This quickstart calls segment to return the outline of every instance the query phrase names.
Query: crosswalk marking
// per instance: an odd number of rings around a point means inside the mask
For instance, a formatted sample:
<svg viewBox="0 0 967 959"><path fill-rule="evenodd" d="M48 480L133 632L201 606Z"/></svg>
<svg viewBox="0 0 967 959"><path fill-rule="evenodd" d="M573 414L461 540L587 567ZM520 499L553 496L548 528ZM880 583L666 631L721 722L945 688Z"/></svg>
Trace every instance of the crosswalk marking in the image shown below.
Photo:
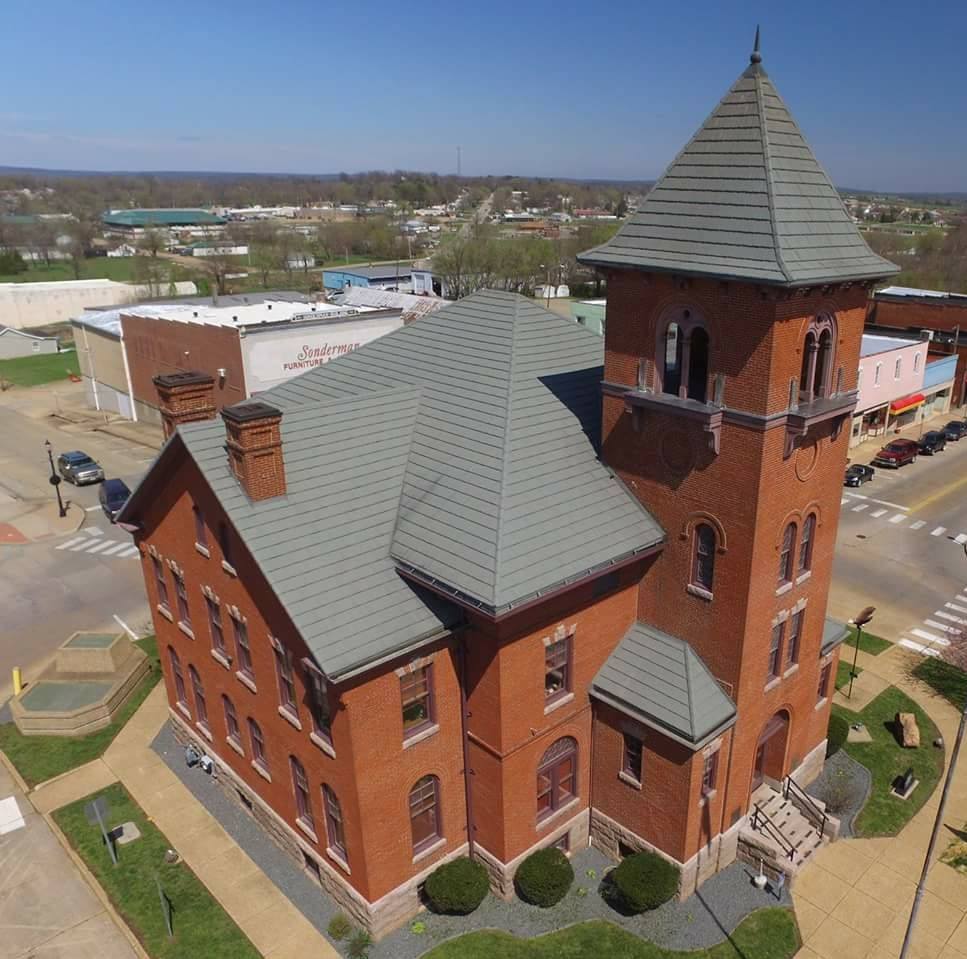
<svg viewBox="0 0 967 959"><path fill-rule="evenodd" d="M84 527L83 532L89 536L94 537L99 537L102 535L102 531L97 527Z"/></svg>
<svg viewBox="0 0 967 959"><path fill-rule="evenodd" d="M934 615L948 621L964 625L967 624L967 620L950 613L948 613L942 610L937 610Z"/></svg>
<svg viewBox="0 0 967 959"><path fill-rule="evenodd" d="M941 535L946 532L946 528L942 526L937 526L931 533L931 535L936 537Z"/></svg>
<svg viewBox="0 0 967 959"><path fill-rule="evenodd" d="M849 503L849 499L845 496L841 498L841 505L845 505Z"/></svg>
<svg viewBox="0 0 967 959"><path fill-rule="evenodd" d="M915 628L908 631L913 635L928 642L945 646L950 646L950 640L945 637L936 635L919 628Z"/></svg>
<svg viewBox="0 0 967 959"><path fill-rule="evenodd" d="M956 611L962 613L967 613L967 606L962 606L949 602L945 603L945 607Z"/></svg>
<svg viewBox="0 0 967 959"><path fill-rule="evenodd" d="M910 525L910 529L914 530L918 530L922 528L922 527L926 525L925 521L920 520L915 522Z"/></svg>
<svg viewBox="0 0 967 959"><path fill-rule="evenodd" d="M924 624L932 628L940 630L941 632L953 634L959 636L962 634L962 630L931 619L925 619Z"/></svg>
<svg viewBox="0 0 967 959"><path fill-rule="evenodd" d="M890 524L898 524L902 522L907 519L906 515L902 513L897 513L889 519Z"/></svg>
<svg viewBox="0 0 967 959"><path fill-rule="evenodd" d="M867 509L869 504L863 503L852 507L852 511L859 512Z"/></svg>
<svg viewBox="0 0 967 959"><path fill-rule="evenodd" d="M94 553L104 551L110 546L112 541L108 539L101 539L88 548L85 552Z"/></svg>
<svg viewBox="0 0 967 959"><path fill-rule="evenodd" d="M84 537L75 537L61 544L56 547L57 550L64 550L69 548L81 542L85 542Z"/></svg>
<svg viewBox="0 0 967 959"><path fill-rule="evenodd" d="M940 651L905 638L900 638L898 645L927 656L936 657L940 657Z"/></svg>
<svg viewBox="0 0 967 959"><path fill-rule="evenodd" d="M139 551L137 547L133 545L129 545L127 549L119 553L118 555L125 558L132 558L137 555L139 555Z"/></svg>
<svg viewBox="0 0 967 959"><path fill-rule="evenodd" d="M100 558L110 556L117 558L132 558L141 556L138 547L128 540L120 541L100 534L96 536L75 536L56 546L57 550L91 554L96 555Z"/></svg>
<svg viewBox="0 0 967 959"><path fill-rule="evenodd" d="M116 544L110 548L104 551L104 555L112 555L118 553L123 550L127 548L130 544L123 542Z"/></svg>
<svg viewBox="0 0 967 959"><path fill-rule="evenodd" d="M878 518L884 515L888 512L886 509L881 508L874 511L870 514L873 518Z"/></svg>

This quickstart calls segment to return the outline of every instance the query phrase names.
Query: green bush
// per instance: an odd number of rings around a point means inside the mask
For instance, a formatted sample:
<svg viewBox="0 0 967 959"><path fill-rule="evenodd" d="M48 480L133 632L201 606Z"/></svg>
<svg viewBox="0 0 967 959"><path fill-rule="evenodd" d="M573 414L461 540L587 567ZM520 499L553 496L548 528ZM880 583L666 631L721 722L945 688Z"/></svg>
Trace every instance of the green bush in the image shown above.
<svg viewBox="0 0 967 959"><path fill-rule="evenodd" d="M610 874L611 881L624 906L632 913L639 913L654 909L671 899L678 891L680 874L678 867L653 852L640 852L626 857Z"/></svg>
<svg viewBox="0 0 967 959"><path fill-rule="evenodd" d="M335 941L341 941L347 938L352 931L352 926L349 920L344 914L340 912L335 915L330 921L328 925L328 935Z"/></svg>
<svg viewBox="0 0 967 959"><path fill-rule="evenodd" d="M364 930L355 930L347 945L346 953L349 959L366 959L369 949L372 944L372 940L369 934Z"/></svg>
<svg viewBox="0 0 967 959"><path fill-rule="evenodd" d="M555 905L564 898L574 879L573 869L565 854L556 848L550 847L536 851L522 862L515 875L515 884L519 897L527 902L545 908Z"/></svg>
<svg viewBox="0 0 967 959"><path fill-rule="evenodd" d="M427 878L424 888L426 897L432 909L438 913L462 915L469 914L479 907L489 891L489 882L487 872L481 864L466 857L461 857L444 864L437 869Z"/></svg>
<svg viewBox="0 0 967 959"><path fill-rule="evenodd" d="M7 275L18 274L27 271L28 268L20 253L15 250L0 250L0 274Z"/></svg>
<svg viewBox="0 0 967 959"><path fill-rule="evenodd" d="M846 718L835 712L831 712L827 735L827 750L826 754L827 758L831 756L840 750L847 740L849 729L849 723Z"/></svg>

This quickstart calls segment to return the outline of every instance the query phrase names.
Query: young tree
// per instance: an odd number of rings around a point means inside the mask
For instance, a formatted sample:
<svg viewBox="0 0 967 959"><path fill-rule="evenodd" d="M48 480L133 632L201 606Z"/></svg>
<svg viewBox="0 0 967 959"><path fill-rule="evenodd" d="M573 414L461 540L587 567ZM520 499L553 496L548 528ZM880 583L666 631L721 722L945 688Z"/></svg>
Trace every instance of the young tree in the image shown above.
<svg viewBox="0 0 967 959"><path fill-rule="evenodd" d="M144 232L138 243L138 248L153 257L157 257L158 253L166 248L165 236L157 227L147 227Z"/></svg>

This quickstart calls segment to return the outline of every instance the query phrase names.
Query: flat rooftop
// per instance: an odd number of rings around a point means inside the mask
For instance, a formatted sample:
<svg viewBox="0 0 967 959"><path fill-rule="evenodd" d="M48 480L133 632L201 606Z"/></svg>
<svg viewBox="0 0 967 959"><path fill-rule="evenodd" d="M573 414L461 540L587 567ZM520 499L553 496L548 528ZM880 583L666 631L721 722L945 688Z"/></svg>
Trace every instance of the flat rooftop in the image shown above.
<svg viewBox="0 0 967 959"><path fill-rule="evenodd" d="M867 334L863 333L860 354L861 358L913 346L919 343L925 343L926 341L915 339Z"/></svg>
<svg viewBox="0 0 967 959"><path fill-rule="evenodd" d="M943 300L963 301L967 302L967 295L949 292L897 286L889 286L874 292L874 298L881 296L915 298L929 298Z"/></svg>

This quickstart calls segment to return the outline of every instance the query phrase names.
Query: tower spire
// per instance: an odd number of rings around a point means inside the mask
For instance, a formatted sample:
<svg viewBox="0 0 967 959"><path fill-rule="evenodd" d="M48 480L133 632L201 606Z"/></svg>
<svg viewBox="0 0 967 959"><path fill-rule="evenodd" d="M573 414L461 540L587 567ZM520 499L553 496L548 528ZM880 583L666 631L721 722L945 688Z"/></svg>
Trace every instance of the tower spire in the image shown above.
<svg viewBox="0 0 967 959"><path fill-rule="evenodd" d="M750 56L750 62L753 64L761 63L762 58L760 51L760 28L758 24L756 28L753 53Z"/></svg>

